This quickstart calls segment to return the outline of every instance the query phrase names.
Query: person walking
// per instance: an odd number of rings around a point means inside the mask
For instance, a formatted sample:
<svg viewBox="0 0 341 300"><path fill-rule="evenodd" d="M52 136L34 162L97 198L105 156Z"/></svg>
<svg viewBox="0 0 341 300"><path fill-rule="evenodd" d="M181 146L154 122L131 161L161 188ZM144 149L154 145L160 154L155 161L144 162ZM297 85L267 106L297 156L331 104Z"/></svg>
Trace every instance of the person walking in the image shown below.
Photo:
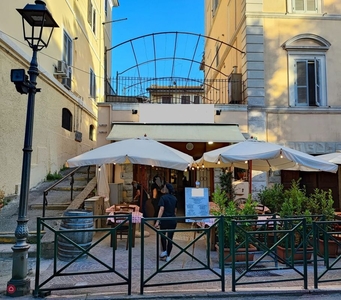
<svg viewBox="0 0 341 300"><path fill-rule="evenodd" d="M136 193L134 197L133 198L133 203L137 203L140 207L140 211L142 212L144 217L147 217L146 208L146 204L148 200L148 196L147 192L143 187L141 184L136 181L133 181L132 184L136 191Z"/></svg>
<svg viewBox="0 0 341 300"><path fill-rule="evenodd" d="M153 182L151 188L152 199L152 203L154 210L154 217L157 217L158 215L159 205L158 207L159 200L162 194L161 195L161 191L162 183L161 178L159 175L155 175L153 178Z"/></svg>
<svg viewBox="0 0 341 300"><path fill-rule="evenodd" d="M160 198L158 206L159 206L158 218L168 218L155 221L155 228L163 230L170 229L175 229L177 225L177 220L175 219L177 210L177 199L174 195L174 189L171 184L167 183L161 190L162 195ZM170 230L164 234L167 235L168 239L165 236L161 235L161 241L162 253L160 254L160 258L165 259L168 263L171 259L170 255L171 253L173 244L172 242L174 234L174 231ZM173 219L167 219L169 218L175 218Z"/></svg>

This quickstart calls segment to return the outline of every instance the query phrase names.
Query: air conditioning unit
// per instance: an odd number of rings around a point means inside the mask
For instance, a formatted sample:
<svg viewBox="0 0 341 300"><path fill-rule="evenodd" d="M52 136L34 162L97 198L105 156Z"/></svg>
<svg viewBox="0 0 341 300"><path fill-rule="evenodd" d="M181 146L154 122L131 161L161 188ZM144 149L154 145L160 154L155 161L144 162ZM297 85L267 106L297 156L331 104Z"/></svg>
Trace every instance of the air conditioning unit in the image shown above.
<svg viewBox="0 0 341 300"><path fill-rule="evenodd" d="M59 60L57 64L55 74L61 76L67 76L68 71L68 67L65 61Z"/></svg>
<svg viewBox="0 0 341 300"><path fill-rule="evenodd" d="M62 80L62 84L68 89L71 90L71 78L66 76L63 76Z"/></svg>

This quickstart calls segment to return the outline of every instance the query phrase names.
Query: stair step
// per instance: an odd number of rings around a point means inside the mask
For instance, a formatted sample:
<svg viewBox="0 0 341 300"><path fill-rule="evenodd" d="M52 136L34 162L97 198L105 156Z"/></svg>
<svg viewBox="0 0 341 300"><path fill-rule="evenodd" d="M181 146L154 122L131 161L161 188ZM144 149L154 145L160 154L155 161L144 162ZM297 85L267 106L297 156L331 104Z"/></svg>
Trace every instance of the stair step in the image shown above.
<svg viewBox="0 0 341 300"><path fill-rule="evenodd" d="M8 233L4 232L6 233L0 233L0 244L15 244L16 242L16 238L14 234L15 233ZM30 231L28 236L27 239L27 243L32 244L36 244L37 242L37 235L36 231ZM43 235L46 232L42 232Z"/></svg>
<svg viewBox="0 0 341 300"><path fill-rule="evenodd" d="M64 187L60 186L59 187L57 186L55 187L51 190L60 191L71 191L71 187L69 186ZM81 191L86 187L84 186L79 186L75 187L74 185L73 190L76 191Z"/></svg>
<svg viewBox="0 0 341 300"><path fill-rule="evenodd" d="M48 210L66 210L70 204L71 203L56 203L52 204L49 204L45 206L45 209ZM31 204L30 207L30 209L43 209L43 204Z"/></svg>

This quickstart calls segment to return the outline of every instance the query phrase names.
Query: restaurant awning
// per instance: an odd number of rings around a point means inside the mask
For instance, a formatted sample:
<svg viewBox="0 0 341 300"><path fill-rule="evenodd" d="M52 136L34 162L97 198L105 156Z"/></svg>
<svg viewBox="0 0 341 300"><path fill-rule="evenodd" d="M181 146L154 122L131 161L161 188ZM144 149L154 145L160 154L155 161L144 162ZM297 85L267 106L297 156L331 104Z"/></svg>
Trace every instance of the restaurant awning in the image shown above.
<svg viewBox="0 0 341 300"><path fill-rule="evenodd" d="M244 141L245 139L242 133L241 133L237 124L154 124L132 123L114 123L112 127L111 131L107 137L107 140L121 140L135 138L145 136L156 141L171 142L228 142L232 143Z"/></svg>

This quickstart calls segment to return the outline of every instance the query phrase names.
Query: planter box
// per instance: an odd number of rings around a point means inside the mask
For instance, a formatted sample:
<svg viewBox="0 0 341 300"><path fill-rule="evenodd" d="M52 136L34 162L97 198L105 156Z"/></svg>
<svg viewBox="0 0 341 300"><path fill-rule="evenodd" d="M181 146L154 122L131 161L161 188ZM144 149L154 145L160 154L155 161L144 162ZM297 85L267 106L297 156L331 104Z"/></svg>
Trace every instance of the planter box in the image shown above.
<svg viewBox="0 0 341 300"><path fill-rule="evenodd" d="M290 249L289 248L286 254L286 248L282 247L278 245L277 248L277 254L280 258L287 261L292 254L292 250ZM298 250L299 252L294 254L294 260L303 260L304 256L303 255L303 248L301 248ZM312 255L313 248L311 247L307 247L307 250L306 259L309 260L311 259ZM286 255L287 253L287 257Z"/></svg>
<svg viewBox="0 0 341 300"><path fill-rule="evenodd" d="M328 240L328 257L335 258L341 255L341 242L340 240L340 244L338 244L334 241L332 240ZM319 250L319 255L324 257L325 253L325 247L324 249L325 241L326 240L319 239L319 245L318 252Z"/></svg>
<svg viewBox="0 0 341 300"><path fill-rule="evenodd" d="M246 248L241 248L237 249L235 261L238 262L253 261L254 257L254 252L257 251L257 248L252 246L248 248L248 256L246 256ZM225 262L226 263L231 263L232 261L232 256L229 256L228 255L230 255L230 248L224 248L224 254ZM220 257L219 245L215 245L216 249L218 253L219 260L220 262ZM229 257L225 258L227 256L228 256Z"/></svg>

